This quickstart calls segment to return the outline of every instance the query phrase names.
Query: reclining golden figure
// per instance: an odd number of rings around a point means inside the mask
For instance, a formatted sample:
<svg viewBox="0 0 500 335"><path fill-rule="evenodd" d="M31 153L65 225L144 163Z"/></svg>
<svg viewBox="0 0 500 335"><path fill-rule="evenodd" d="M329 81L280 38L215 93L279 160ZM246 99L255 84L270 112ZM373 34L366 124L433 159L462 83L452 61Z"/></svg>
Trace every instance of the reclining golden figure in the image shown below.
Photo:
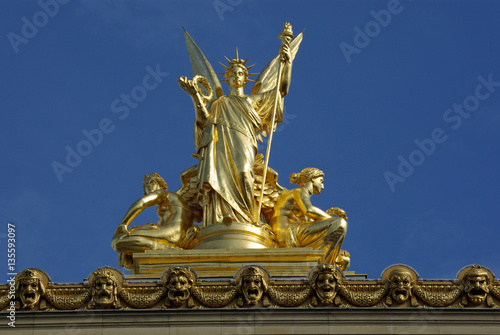
<svg viewBox="0 0 500 335"><path fill-rule="evenodd" d="M345 270L349 265L349 257L345 251L339 252L347 231L347 218L344 211L339 208L332 208L325 212L311 204L310 197L314 194L319 194L324 188L324 172L316 168L307 168L298 173L290 174L290 183L299 184L299 188L284 191L276 200L270 223L273 231L276 235L279 247L308 247L325 250L324 262L334 264ZM338 215L338 217L331 216Z"/></svg>
<svg viewBox="0 0 500 335"><path fill-rule="evenodd" d="M143 189L145 196L133 203L128 210L117 229L112 240L112 245L116 252L125 253L142 252L146 250L153 250L174 249L178 248L184 237L187 230L193 226L194 218L194 212L180 195L176 193L167 191L167 184L157 173L153 173L144 177ZM144 209L156 205L159 219L156 224L150 223L138 226L128 229L129 225Z"/></svg>

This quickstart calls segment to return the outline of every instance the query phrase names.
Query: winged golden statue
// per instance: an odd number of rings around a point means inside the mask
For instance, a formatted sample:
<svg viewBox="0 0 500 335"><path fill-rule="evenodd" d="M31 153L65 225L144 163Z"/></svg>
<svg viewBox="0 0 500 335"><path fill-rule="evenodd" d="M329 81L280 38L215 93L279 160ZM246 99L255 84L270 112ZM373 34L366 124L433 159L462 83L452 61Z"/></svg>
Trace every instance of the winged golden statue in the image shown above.
<svg viewBox="0 0 500 335"><path fill-rule="evenodd" d="M182 186L175 192L167 191L165 181L155 174L145 176L144 196L133 204L126 213L113 238L112 246L120 255L121 263L128 264L133 253L148 250L259 248L285 248L308 247L325 251L323 261L347 268L349 258L347 253L340 250L347 228L345 213L338 208L325 212L311 205L310 196L321 192L323 173L317 169L306 169L299 174L295 182L300 187L293 190L286 190L277 183L278 174L268 166L272 136L277 126L283 119L284 98L289 92L293 62L302 40L302 33L294 37L291 25L286 23L280 36L281 44L278 55L260 72L249 94L244 89L253 74L248 71L255 65L247 66L248 59L240 59L237 48L235 59L226 58L227 64L219 63L224 67L223 80L229 87L229 94L224 94L219 78L202 52L188 33L184 32L193 74L192 80L182 75L178 80L179 85L191 98L194 104L195 118L193 134L196 152L192 156L198 160L197 164L184 171L181 176ZM128 228L131 223L145 208L156 205L159 219L157 224L150 223ZM269 135L266 154L259 153L257 143Z"/></svg>
<svg viewBox="0 0 500 335"><path fill-rule="evenodd" d="M240 59L236 49L236 58L230 60L226 58L228 65L220 64L225 68L224 81L229 85L229 94L224 95L217 75L201 51L186 31L185 37L194 76L192 80L182 77L178 80L181 88L187 92L193 100L196 118L194 126L194 139L198 160L198 200L203 209L203 225L207 226L222 222L259 223L260 213L257 213L257 207L254 195L254 174L253 167L258 150L257 143L264 135L273 132L277 124L282 121L283 99L287 94L290 86L293 60L302 39L302 33L294 39L290 24L286 24L281 36L281 46L279 55L274 58L259 75L249 95L245 94L244 89L252 74L247 71L254 66L246 66L247 60Z"/></svg>

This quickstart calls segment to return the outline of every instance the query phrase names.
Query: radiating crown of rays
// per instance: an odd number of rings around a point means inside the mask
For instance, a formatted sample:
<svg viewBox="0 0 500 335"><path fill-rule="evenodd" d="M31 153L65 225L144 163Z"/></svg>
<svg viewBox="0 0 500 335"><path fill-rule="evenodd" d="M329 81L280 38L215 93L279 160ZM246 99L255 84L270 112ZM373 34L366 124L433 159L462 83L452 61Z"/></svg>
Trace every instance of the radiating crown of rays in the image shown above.
<svg viewBox="0 0 500 335"><path fill-rule="evenodd" d="M260 74L258 73L248 73L248 70L252 68L255 64L252 65L247 67L245 65L249 57L243 60L244 59L239 59L238 50L237 46L236 49L236 58L231 60L230 60L225 56L224 56L229 65L230 66L227 66L220 62L218 63L223 66L226 71L225 73L216 73L225 77L224 82L228 83L229 72L232 68L236 67L240 67L244 69L245 71L245 76L247 81L254 81L254 80L247 78L250 76Z"/></svg>

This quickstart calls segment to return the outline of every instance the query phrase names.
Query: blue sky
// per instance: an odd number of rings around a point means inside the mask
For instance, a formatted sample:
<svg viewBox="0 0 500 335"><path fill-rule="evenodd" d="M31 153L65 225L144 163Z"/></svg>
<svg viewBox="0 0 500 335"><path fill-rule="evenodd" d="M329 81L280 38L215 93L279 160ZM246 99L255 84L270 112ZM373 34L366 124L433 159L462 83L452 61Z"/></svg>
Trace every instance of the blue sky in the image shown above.
<svg viewBox="0 0 500 335"><path fill-rule="evenodd" d="M325 191L312 198L313 204L325 210L335 205L346 210L350 227L343 247L351 253L351 269L377 279L386 267L400 262L411 266L425 279L453 278L462 267L479 263L500 274L499 222L498 217L500 178L498 171L500 131L499 1L271 1L228 0L212 1L118 1L90 0L30 1L1 2L0 7L2 98L0 193L0 242L3 283L7 278L7 223L16 224L16 270L34 266L45 270L55 282L79 282L98 266L117 266L117 255L110 246L112 235L128 207L142 195L142 176L155 171L164 177L172 191L180 187L179 173L197 162L189 155L194 151L192 132L194 113L190 98L178 86L177 77L192 75L181 27L185 27L219 73L224 56L234 58L235 46L257 73L278 53L280 43L277 37L285 21L290 21L296 33L304 31L304 39L294 62L291 91L285 100L285 120L274 137L269 165L280 174L280 185L289 188L288 175L311 165L325 171ZM136 225L156 221L153 208L136 219ZM69 158L73 168L65 161L70 150L83 152L86 156ZM79 144L99 129L92 145ZM53 166L58 163L69 168L58 176ZM150 72L155 72L157 81L142 81ZM122 97L131 94L138 99L127 104Z"/></svg>

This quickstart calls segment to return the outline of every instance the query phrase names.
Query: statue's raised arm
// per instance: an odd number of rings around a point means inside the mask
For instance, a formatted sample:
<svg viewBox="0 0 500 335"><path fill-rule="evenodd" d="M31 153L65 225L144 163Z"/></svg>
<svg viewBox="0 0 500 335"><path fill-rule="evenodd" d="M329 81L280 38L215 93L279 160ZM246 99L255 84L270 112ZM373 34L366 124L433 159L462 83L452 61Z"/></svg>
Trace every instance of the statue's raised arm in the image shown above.
<svg viewBox="0 0 500 335"><path fill-rule="evenodd" d="M245 66L248 59L240 59L236 48L236 57L230 61L226 56L227 65L220 64L224 67L224 81L229 85L229 94L224 96L218 79L210 64L186 31L185 35L194 77L191 81L185 77L179 78L179 86L191 96L194 104L196 118L194 130L195 145L198 159L198 200L203 209L203 226L219 223L246 223L260 225L260 214L256 210L256 201L254 195L254 177L253 167L258 150L257 143L263 133L271 133L282 119L283 96L288 93L291 81L292 62L302 37L292 40L291 25L287 24L280 35L281 43L279 54L274 58L259 76L251 94L246 96L244 88L252 74L248 70L253 66ZM282 63L282 71L277 71ZM277 114L273 122L272 114ZM278 72L281 76L278 81ZM213 91L213 100L210 96Z"/></svg>
<svg viewBox="0 0 500 335"><path fill-rule="evenodd" d="M196 122L200 124L204 124L209 117L209 113L207 107L207 103L211 101L213 96L212 88L207 80L201 76L197 75L191 80L189 80L185 77L180 77L178 80L180 87L190 95L193 101L195 110L196 118ZM204 95L198 84L198 82L202 84L208 92L208 94Z"/></svg>

